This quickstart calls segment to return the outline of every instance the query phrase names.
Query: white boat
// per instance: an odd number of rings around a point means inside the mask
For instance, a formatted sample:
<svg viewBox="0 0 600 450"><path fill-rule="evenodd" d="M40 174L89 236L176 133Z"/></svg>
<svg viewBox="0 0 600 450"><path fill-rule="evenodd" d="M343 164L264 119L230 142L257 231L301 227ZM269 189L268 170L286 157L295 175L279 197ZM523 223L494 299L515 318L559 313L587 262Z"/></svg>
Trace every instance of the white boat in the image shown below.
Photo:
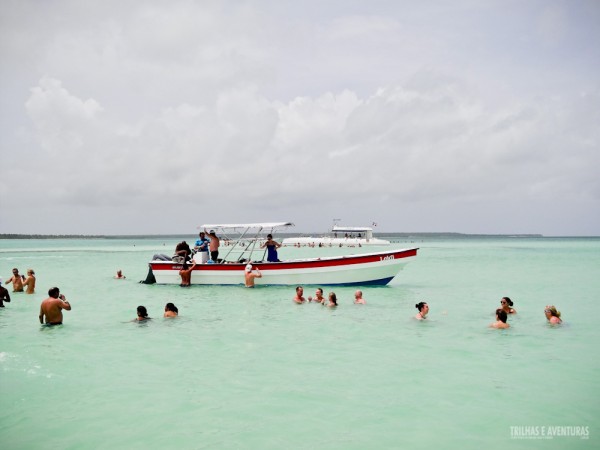
<svg viewBox="0 0 600 450"><path fill-rule="evenodd" d="M358 247L372 245L380 245L378 246L390 245L390 241L376 238L373 237L373 229L370 227L352 227L333 225L330 235L316 237L308 236L287 238L282 241L282 245L287 246L308 246L345 247Z"/></svg>
<svg viewBox="0 0 600 450"><path fill-rule="evenodd" d="M389 283L412 257L417 255L418 248L399 249L339 256L330 256L294 259L275 262L264 261L265 250L260 249L260 243L264 242L260 236L277 228L292 226L289 222L274 223L234 224L217 224L203 225L202 228L216 230L219 237L228 242L228 246L221 245L219 262L197 263L191 274L191 285L243 285L245 265L251 260L253 267L261 270L262 278L255 278L255 285L384 285ZM157 284L181 284L179 272L183 267L183 263L155 258L148 264ZM230 238L228 234L237 231L239 235L236 239Z"/></svg>

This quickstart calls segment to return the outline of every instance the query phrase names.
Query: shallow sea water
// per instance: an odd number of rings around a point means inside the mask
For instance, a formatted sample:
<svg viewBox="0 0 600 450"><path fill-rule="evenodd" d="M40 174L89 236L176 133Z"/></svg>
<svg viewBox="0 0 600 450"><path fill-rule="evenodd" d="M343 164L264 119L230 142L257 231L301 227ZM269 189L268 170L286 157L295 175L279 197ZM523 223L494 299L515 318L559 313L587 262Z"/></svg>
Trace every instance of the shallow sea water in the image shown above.
<svg viewBox="0 0 600 450"><path fill-rule="evenodd" d="M294 287L181 287L138 284L147 274L147 262L154 253L171 253L176 239L0 240L0 275L5 281L15 266L23 273L30 267L37 271L37 291L35 295L12 294L13 301L0 311L0 449L155 448L212 449L579 448L600 448L599 334L595 311L600 295L600 238L444 238L424 237L392 244L399 248L419 246L420 252L388 287L364 287L367 305L353 305L353 287L335 287L341 305L335 311L315 304L293 305ZM65 312L64 326L42 328L38 321L39 305L54 284L70 299L74 310ZM557 436L550 438L516 436L513 427L588 427L588 438ZM487 327L502 296L511 296L519 313L509 319L510 330L492 330ZM557 304L565 323L555 328L545 324L544 305ZM432 309L426 322L414 321L415 303L425 299ZM284 248L279 257L306 256L333 250ZM132 323L137 305L146 305L153 320L143 324ZM166 302L175 302L181 313L175 320L161 317ZM112 279L119 267L128 279ZM304 288L306 296L314 292L313 286ZM366 248L342 251L364 252Z"/></svg>

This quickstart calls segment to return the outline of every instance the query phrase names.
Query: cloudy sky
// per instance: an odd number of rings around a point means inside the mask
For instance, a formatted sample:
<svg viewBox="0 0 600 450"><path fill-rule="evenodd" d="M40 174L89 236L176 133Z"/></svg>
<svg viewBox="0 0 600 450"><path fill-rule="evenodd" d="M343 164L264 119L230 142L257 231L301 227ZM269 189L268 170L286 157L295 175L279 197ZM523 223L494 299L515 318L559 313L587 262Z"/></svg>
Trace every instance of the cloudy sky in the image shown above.
<svg viewBox="0 0 600 450"><path fill-rule="evenodd" d="M317 1L138 1L0 0L0 233L119 234L195 233L198 224L224 222L293 221L297 231L325 231L335 217L347 225L379 224L377 231L493 233L541 233L547 235L600 235L600 2L595 0Z"/></svg>

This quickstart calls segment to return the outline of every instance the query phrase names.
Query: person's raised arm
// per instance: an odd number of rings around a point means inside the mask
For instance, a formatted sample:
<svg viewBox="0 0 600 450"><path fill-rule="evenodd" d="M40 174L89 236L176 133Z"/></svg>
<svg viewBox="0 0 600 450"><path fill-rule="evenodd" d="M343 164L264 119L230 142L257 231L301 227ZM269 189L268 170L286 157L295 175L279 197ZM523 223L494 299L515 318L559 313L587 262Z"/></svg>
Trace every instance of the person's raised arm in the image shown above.
<svg viewBox="0 0 600 450"><path fill-rule="evenodd" d="M71 306L70 304L64 295L61 294L59 298L60 298L61 302L61 308L67 310L71 310Z"/></svg>

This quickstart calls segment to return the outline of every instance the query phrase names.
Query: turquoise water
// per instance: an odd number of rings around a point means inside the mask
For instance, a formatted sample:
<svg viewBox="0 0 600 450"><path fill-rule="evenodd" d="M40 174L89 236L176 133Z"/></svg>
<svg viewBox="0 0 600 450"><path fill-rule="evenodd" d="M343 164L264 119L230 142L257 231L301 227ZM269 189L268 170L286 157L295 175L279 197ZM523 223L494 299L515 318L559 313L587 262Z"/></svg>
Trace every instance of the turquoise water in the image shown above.
<svg viewBox="0 0 600 450"><path fill-rule="evenodd" d="M0 240L0 275L6 281L13 267L34 269L38 278L36 295L14 294L12 303L0 310L0 447L9 449L154 448L226 449L565 448L600 448L599 332L595 312L600 292L600 238L423 238L393 244L399 248L418 246L421 252L389 286L363 288L367 305L352 305L354 288L335 288L341 306L334 311L315 304L293 305L294 287L208 287L148 286L137 283L147 275L147 262L154 253L170 253L177 241L154 239L82 240ZM38 325L39 305L53 284L73 303L63 326L48 328ZM589 437L557 436L552 439L523 439L511 434L511 427L588 427ZM501 296L511 296L519 313L509 319L510 330L488 329ZM563 314L563 326L547 326L543 312L545 304L556 304ZM416 322L414 303L425 299L432 309L426 322ZM154 320L143 324L130 323L139 304L145 305ZM284 248L280 257L306 256L323 249ZM181 317L169 320L161 318L165 302L176 303ZM119 267L127 277L126 281L112 278Z"/></svg>

